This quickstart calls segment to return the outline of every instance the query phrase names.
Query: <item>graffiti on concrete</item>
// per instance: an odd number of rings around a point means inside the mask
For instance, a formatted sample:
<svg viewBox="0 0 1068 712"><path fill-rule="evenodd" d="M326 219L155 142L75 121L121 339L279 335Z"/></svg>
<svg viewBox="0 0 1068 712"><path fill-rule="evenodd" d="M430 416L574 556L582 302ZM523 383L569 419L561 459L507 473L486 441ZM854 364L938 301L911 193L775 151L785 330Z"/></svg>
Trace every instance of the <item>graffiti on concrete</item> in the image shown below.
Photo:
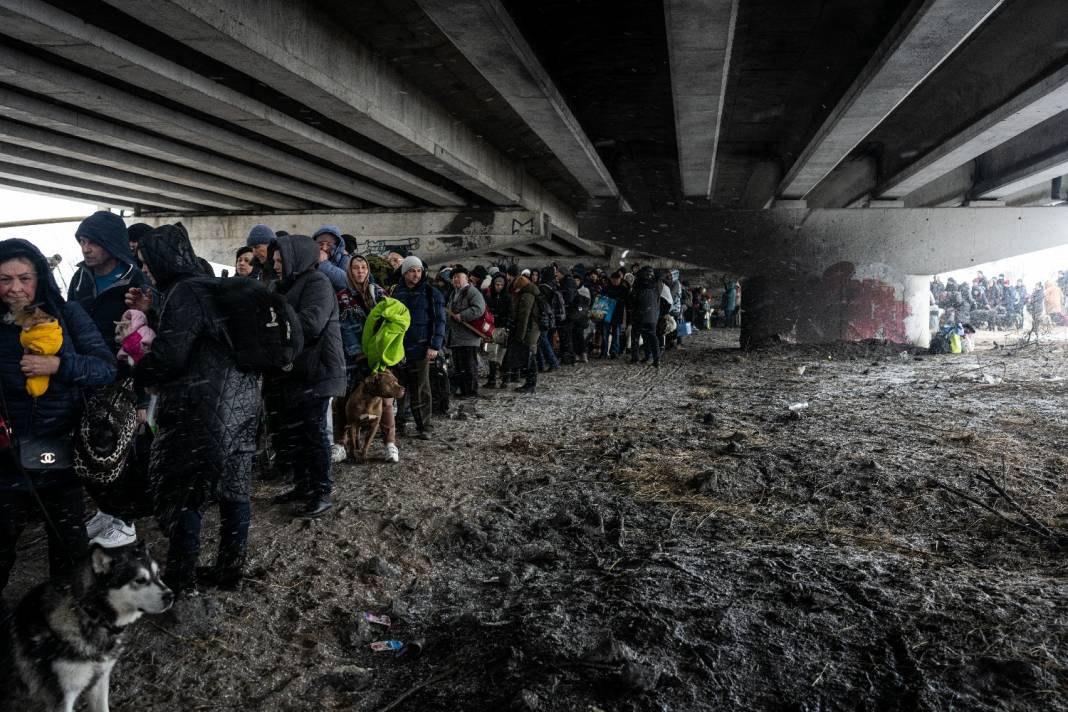
<svg viewBox="0 0 1068 712"><path fill-rule="evenodd" d="M397 252L405 255L412 254L420 248L420 238L387 238L389 239L371 240L367 240L357 243L358 253L363 254L384 255L390 252Z"/></svg>

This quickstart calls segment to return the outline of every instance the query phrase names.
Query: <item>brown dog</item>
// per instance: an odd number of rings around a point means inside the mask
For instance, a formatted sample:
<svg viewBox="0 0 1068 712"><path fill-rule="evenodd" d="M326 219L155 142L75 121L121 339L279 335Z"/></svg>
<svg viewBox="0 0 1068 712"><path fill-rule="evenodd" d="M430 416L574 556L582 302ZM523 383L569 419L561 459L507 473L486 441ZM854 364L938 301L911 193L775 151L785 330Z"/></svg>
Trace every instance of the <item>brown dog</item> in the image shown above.
<svg viewBox="0 0 1068 712"><path fill-rule="evenodd" d="M366 461L369 450L379 428L383 409L383 398L400 398L405 395L405 391L391 371L386 370L366 377L349 396L345 405L346 424L344 438L345 447L349 457L353 457L359 449L361 461ZM360 445L360 432L366 432L365 441Z"/></svg>

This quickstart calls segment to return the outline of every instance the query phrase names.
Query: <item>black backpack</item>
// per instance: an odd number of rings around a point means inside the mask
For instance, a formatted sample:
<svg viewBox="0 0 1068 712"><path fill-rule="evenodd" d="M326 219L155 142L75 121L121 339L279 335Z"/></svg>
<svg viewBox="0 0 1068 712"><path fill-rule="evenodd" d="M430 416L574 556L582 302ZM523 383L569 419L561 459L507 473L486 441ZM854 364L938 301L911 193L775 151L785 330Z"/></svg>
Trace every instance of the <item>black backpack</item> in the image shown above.
<svg viewBox="0 0 1068 712"><path fill-rule="evenodd" d="M536 298L538 328L542 332L547 332L554 328L556 324L555 315L552 307L546 296L547 291L550 296L555 292L551 288L542 285Z"/></svg>
<svg viewBox="0 0 1068 712"><path fill-rule="evenodd" d="M264 283L246 278L212 279L216 305L225 325L225 331L240 371L260 373L289 370L303 347L303 335L296 312L283 295L270 290Z"/></svg>
<svg viewBox="0 0 1068 712"><path fill-rule="evenodd" d="M446 355L442 351L429 365L429 379L431 390L431 406L433 415L447 416L450 408L451 389Z"/></svg>

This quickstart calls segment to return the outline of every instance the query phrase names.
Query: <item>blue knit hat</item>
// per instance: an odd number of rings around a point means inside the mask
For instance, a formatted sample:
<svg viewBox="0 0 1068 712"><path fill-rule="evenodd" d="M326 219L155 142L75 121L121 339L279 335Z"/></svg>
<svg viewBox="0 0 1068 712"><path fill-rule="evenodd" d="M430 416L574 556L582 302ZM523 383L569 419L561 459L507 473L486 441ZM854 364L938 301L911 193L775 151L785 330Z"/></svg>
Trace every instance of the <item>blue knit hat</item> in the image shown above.
<svg viewBox="0 0 1068 712"><path fill-rule="evenodd" d="M135 264L135 259L130 249L126 225L122 218L116 214L108 211L98 211L83 220L75 231L75 238L84 238L104 248L112 257L126 264Z"/></svg>
<svg viewBox="0 0 1068 712"><path fill-rule="evenodd" d="M250 247L260 245L266 245L273 241L276 237L274 232L268 227L262 224L258 224L251 229L246 241L246 245Z"/></svg>
<svg viewBox="0 0 1068 712"><path fill-rule="evenodd" d="M320 235L325 234L329 234L336 238L336 244L341 244L342 240L342 234L339 227L334 225L323 225L316 230L313 234L313 239L317 240Z"/></svg>

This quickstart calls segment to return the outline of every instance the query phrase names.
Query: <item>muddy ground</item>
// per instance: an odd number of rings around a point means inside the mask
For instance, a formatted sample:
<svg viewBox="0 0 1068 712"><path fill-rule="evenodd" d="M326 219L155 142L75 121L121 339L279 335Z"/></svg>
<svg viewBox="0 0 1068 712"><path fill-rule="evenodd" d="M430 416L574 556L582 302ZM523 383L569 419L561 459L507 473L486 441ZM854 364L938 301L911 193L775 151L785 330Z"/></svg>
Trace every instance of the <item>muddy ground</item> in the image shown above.
<svg viewBox="0 0 1068 712"><path fill-rule="evenodd" d="M1051 539L1068 530L1068 347L1062 342L931 357L894 345L782 346L750 354L735 350L736 333L697 334L659 370L618 361L592 361L543 378L533 398L498 390L438 423L435 442L401 439L402 463L339 467L336 511L320 522L296 522L268 503L281 484L256 485L249 579L238 592L206 592L164 616L138 624L112 682L113 710L487 710L1068 710L1068 550ZM38 542L22 556L20 585L40 574ZM368 642L391 638L422 643L400 652L372 652ZM1035 519L1027 531L1023 515L980 479L986 474ZM392 616L391 629L357 621L364 610Z"/></svg>

